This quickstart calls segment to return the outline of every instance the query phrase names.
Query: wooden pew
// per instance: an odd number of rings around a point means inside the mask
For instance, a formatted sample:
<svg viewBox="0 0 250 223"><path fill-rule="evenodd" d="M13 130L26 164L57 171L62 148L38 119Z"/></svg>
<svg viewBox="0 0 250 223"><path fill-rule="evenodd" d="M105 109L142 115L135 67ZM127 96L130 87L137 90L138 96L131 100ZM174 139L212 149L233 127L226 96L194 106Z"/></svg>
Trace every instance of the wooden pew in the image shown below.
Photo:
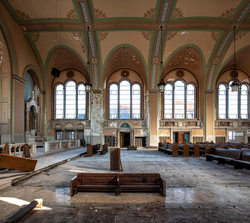
<svg viewBox="0 0 250 223"><path fill-rule="evenodd" d="M102 146L102 150L100 151L100 155L106 155L104 154L108 153L108 144L103 144Z"/></svg>
<svg viewBox="0 0 250 223"><path fill-rule="evenodd" d="M240 169L245 168L249 169L250 167L250 149L241 149L239 158L233 161L234 169Z"/></svg>
<svg viewBox="0 0 250 223"><path fill-rule="evenodd" d="M218 161L218 164L225 164L226 162L231 163L233 163L234 160L239 158L240 154L240 150L239 149L231 148L226 149L220 148L211 148L211 152L210 154L206 154L206 161L213 161L214 159Z"/></svg>
<svg viewBox="0 0 250 223"><path fill-rule="evenodd" d="M118 196L122 192L159 192L164 198L166 195L166 182L161 178L160 174L156 173L78 173L70 182L70 192L71 196L72 196L80 191L98 191L96 192L105 191L114 191Z"/></svg>

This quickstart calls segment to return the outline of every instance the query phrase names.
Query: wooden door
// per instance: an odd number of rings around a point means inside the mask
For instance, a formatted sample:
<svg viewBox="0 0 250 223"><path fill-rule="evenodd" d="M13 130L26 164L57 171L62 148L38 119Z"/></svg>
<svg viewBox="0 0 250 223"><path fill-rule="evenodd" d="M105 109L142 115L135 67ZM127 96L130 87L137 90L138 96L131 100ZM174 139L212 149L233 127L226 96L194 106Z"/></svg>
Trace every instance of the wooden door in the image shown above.
<svg viewBox="0 0 250 223"><path fill-rule="evenodd" d="M124 133L122 132L120 132L120 148L124 147Z"/></svg>

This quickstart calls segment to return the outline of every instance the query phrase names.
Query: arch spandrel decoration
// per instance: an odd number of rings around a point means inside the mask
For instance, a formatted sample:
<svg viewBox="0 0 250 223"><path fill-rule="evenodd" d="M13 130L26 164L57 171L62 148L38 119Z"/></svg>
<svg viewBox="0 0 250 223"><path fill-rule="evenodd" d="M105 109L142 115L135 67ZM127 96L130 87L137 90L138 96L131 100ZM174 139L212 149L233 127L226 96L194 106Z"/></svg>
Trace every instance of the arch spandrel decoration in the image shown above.
<svg viewBox="0 0 250 223"><path fill-rule="evenodd" d="M121 126L121 128L130 128L130 127L127 123L123 123Z"/></svg>

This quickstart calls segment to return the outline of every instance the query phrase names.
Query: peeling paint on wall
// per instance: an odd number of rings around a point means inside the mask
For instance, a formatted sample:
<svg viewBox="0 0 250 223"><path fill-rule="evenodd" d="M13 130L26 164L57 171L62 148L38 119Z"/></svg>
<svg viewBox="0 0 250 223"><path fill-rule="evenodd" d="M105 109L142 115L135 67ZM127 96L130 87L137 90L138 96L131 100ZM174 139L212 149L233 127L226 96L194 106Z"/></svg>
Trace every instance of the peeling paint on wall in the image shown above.
<svg viewBox="0 0 250 223"><path fill-rule="evenodd" d="M168 129L160 129L159 132L159 136L170 136L170 130Z"/></svg>
<svg viewBox="0 0 250 223"><path fill-rule="evenodd" d="M100 101L100 93L93 93L91 99L91 125L92 135L101 135L101 118L102 118L101 114Z"/></svg>
<svg viewBox="0 0 250 223"><path fill-rule="evenodd" d="M110 122L109 125L109 127L117 128L120 123L118 122Z"/></svg>
<svg viewBox="0 0 250 223"><path fill-rule="evenodd" d="M146 137L148 132L146 129L135 129L134 132L134 136L137 137Z"/></svg>

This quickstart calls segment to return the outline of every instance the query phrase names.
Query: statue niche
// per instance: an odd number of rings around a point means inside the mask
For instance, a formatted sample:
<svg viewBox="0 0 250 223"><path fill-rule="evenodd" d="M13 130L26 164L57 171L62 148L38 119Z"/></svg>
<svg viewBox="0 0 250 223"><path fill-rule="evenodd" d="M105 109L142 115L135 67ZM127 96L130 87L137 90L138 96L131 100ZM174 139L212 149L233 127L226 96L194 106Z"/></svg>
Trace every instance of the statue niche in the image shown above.
<svg viewBox="0 0 250 223"><path fill-rule="evenodd" d="M39 107L35 98L35 93L36 92L32 91L32 96L26 103L25 109L26 115L26 130L25 128L26 133L31 135L36 136L40 134L39 131L40 110L40 107Z"/></svg>

